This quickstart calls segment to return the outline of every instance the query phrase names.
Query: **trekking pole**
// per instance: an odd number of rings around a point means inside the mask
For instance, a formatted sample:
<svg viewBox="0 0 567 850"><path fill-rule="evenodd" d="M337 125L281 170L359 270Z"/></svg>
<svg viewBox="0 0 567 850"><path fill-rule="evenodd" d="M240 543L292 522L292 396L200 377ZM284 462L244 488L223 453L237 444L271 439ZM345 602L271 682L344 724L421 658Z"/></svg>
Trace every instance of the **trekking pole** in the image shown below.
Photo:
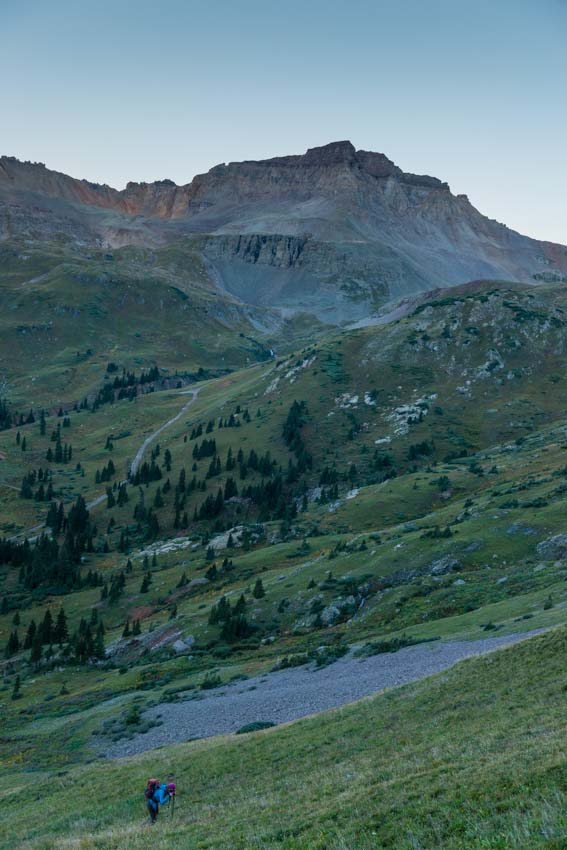
<svg viewBox="0 0 567 850"><path fill-rule="evenodd" d="M170 818L173 818L175 805L175 798L176 800L175 793L172 797L171 806L171 811Z"/></svg>

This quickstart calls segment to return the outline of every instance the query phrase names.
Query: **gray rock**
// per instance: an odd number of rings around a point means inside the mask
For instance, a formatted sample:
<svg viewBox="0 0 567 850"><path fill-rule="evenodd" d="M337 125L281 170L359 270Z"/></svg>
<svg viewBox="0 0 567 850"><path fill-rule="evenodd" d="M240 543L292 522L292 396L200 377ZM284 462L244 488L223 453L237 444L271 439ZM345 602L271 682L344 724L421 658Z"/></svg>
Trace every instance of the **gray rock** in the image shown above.
<svg viewBox="0 0 567 850"><path fill-rule="evenodd" d="M349 614L354 612L358 606L357 599L352 595L335 601L321 611L321 620L325 626L329 626L333 625L341 619L345 614Z"/></svg>
<svg viewBox="0 0 567 850"><path fill-rule="evenodd" d="M176 654L182 654L189 651L195 642L194 636L190 635L183 639L179 639L171 644L172 648Z"/></svg>
<svg viewBox="0 0 567 850"><path fill-rule="evenodd" d="M539 543L536 547L537 554L546 559L563 559L567 558L567 533L561 533L551 537L546 540Z"/></svg>
<svg viewBox="0 0 567 850"><path fill-rule="evenodd" d="M340 619L341 615L341 609L335 604L331 604L325 608L321 613L321 620L325 626L330 626L335 624Z"/></svg>
<svg viewBox="0 0 567 850"><path fill-rule="evenodd" d="M451 571L460 566L460 561L452 556L446 555L441 558L433 562L429 566L429 572L433 575L441 575Z"/></svg>
<svg viewBox="0 0 567 850"><path fill-rule="evenodd" d="M509 526L506 532L507 534L512 536L517 535L532 535L536 533L535 529L528 526L519 521L515 521L511 526Z"/></svg>

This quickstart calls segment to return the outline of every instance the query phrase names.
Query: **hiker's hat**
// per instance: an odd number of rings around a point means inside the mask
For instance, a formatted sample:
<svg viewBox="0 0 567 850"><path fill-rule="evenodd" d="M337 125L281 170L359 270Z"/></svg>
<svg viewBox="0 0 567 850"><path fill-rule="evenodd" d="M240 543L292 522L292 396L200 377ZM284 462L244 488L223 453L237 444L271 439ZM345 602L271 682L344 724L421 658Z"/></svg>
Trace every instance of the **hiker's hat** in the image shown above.
<svg viewBox="0 0 567 850"><path fill-rule="evenodd" d="M171 794L175 794L176 790L176 786L175 783L169 783L167 787L168 792Z"/></svg>

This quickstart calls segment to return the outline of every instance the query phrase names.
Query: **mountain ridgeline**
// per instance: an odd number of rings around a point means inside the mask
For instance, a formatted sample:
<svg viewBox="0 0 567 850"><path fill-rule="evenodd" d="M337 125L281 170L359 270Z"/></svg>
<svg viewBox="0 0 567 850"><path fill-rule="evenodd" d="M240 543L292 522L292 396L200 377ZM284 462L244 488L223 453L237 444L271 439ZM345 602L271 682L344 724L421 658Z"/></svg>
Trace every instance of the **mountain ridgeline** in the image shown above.
<svg viewBox="0 0 567 850"><path fill-rule="evenodd" d="M62 243L69 250L118 250L134 245L155 251L176 251L177 274L200 276L200 285L222 300L259 309L278 308L286 314L309 313L330 324L363 318L387 301L481 278L529 283L562 281L567 275L567 247L528 238L479 213L464 195L453 195L448 185L437 178L405 173L383 154L355 149L349 141L340 141L309 150L303 155L218 165L181 187L167 179L151 183L130 183L121 191L51 171L41 164L23 163L12 157L0 157L0 242Z"/></svg>

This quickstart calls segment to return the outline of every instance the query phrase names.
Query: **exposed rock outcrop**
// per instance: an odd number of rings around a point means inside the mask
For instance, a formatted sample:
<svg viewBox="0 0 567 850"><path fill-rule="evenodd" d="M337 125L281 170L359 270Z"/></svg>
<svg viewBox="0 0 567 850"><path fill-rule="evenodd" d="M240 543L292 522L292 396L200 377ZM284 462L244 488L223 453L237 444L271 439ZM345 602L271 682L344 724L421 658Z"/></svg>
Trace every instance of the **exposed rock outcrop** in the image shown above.
<svg viewBox="0 0 567 850"><path fill-rule="evenodd" d="M405 173L382 153L358 150L347 140L309 149L305 154L217 165L181 187L167 179L150 183L130 183L121 191L49 170L43 164L23 163L11 157L0 157L0 238L69 239L80 243L116 246L165 244L182 239L202 252L213 287L223 289L247 303L308 311L329 322L364 317L378 304L390 298L484 278L536 283L567 275L567 247L527 238L480 214L464 195L452 195L448 185L435 177Z"/></svg>

